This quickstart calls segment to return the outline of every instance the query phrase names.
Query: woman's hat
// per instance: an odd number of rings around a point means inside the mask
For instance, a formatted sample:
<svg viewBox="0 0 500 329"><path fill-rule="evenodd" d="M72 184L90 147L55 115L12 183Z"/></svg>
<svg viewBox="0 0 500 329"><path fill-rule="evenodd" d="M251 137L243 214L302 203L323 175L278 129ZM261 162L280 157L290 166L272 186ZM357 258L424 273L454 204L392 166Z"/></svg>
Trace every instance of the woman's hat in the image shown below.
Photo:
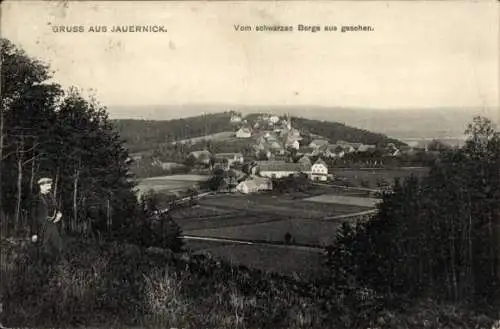
<svg viewBox="0 0 500 329"><path fill-rule="evenodd" d="M38 184L41 185L46 184L50 184L52 183L52 179L50 178L44 177L46 178L42 178L38 180Z"/></svg>

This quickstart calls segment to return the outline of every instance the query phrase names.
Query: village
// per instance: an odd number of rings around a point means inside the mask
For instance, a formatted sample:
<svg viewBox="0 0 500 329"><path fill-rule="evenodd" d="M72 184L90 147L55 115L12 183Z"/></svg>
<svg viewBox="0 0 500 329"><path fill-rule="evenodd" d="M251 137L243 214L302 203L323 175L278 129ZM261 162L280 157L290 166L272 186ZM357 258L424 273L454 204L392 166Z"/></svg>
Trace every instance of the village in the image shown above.
<svg viewBox="0 0 500 329"><path fill-rule="evenodd" d="M349 157L361 157L366 168L376 168L383 164L380 156L376 157L371 155L377 152L382 156L395 158L417 152L431 152L425 147L396 146L390 143L382 147L375 145L340 140L332 141L322 136L302 131L298 128L294 127L291 116L284 114L280 116L269 113L261 113L250 122L239 113L232 111L229 119L234 131L172 142L175 147L189 145L190 149L183 164L166 161L162 161L158 158L152 159L152 165L165 169L188 165L192 172L206 174L217 173L221 178L216 190L228 192L237 192L245 194L273 190L273 180L299 176L306 177L312 182L334 182L337 178L331 164ZM243 150L236 152L217 152L211 151L207 144L218 139L226 146L233 145L233 149L239 147ZM190 187L199 189L199 185L194 185Z"/></svg>

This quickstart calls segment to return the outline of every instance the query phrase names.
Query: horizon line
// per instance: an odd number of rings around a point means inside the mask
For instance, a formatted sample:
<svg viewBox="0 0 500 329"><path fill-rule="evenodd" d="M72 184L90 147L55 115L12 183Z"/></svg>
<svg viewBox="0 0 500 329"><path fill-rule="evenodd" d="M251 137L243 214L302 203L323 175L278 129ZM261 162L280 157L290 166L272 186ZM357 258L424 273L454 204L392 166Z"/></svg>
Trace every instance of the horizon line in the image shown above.
<svg viewBox="0 0 500 329"><path fill-rule="evenodd" d="M494 106L475 105L467 106L468 105L460 106L434 106L412 107L375 107L353 106L331 105L300 104L289 105L277 104L248 104L226 103L206 102L204 103L190 102L184 103L171 103L153 104L155 103L147 104L118 104L102 105L107 108L118 107L132 107L136 106L145 107L150 107L169 106L174 107L197 106L206 106L229 107L243 107L247 108L258 107L304 107L321 108L328 109L328 108L343 109L376 110L397 111L406 110L429 110L452 109L485 109L492 110L496 109L500 110L500 105ZM231 111L231 108L226 110Z"/></svg>

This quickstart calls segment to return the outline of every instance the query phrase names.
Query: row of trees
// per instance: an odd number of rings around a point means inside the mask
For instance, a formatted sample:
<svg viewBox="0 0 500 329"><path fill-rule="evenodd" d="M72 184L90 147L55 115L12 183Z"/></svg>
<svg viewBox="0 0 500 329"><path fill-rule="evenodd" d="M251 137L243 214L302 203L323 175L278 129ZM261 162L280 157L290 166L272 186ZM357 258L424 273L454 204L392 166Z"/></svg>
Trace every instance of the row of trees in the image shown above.
<svg viewBox="0 0 500 329"><path fill-rule="evenodd" d="M489 305L499 298L500 286L500 134L494 131L492 124L488 119L477 117L467 130L468 138L465 147L444 153L432 168L428 177L422 180L412 177L396 182L391 193L385 193L375 220L361 225L357 228L347 225L340 232L337 245L330 250L330 264L334 277L358 281L386 294L403 294L413 296L427 296L444 298L455 301L484 302Z"/></svg>
<svg viewBox="0 0 500 329"><path fill-rule="evenodd" d="M51 177L54 181L54 196L63 213L65 232L87 232L94 228L109 229L113 227L117 230L121 230L128 220L136 215L136 198L133 192L133 184L128 174L128 154L118 134L114 129L104 108L94 98L86 99L74 88L65 93L59 84L50 82L52 73L47 65L29 56L6 39L1 39L1 69L0 154L0 216L5 229L12 229L20 234L26 229L37 190L37 180L42 177Z"/></svg>

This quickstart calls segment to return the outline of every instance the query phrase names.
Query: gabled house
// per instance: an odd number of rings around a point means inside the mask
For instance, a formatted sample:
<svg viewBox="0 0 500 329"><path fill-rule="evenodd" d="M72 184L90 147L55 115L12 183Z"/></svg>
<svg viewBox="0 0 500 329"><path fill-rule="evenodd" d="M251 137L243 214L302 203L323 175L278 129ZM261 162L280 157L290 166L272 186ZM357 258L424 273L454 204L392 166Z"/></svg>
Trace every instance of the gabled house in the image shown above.
<svg viewBox="0 0 500 329"><path fill-rule="evenodd" d="M370 150L373 150L377 147L374 145L361 144L358 149L359 152L366 152Z"/></svg>
<svg viewBox="0 0 500 329"><path fill-rule="evenodd" d="M278 116L274 115L270 117L269 116L269 121L273 124L277 124L280 120L280 118Z"/></svg>
<svg viewBox="0 0 500 329"><path fill-rule="evenodd" d="M288 149L290 148L292 149L299 150L300 146L300 145L299 141L295 140L288 139L285 143L285 147Z"/></svg>
<svg viewBox="0 0 500 329"><path fill-rule="evenodd" d="M308 172L311 168L301 163L290 163L283 161L258 161L257 164L259 173L261 177L276 178L280 178L287 177L291 175L295 175L301 173Z"/></svg>
<svg viewBox="0 0 500 329"><path fill-rule="evenodd" d="M251 177L247 179L242 181L236 186L236 190L244 194L254 193L257 192L269 190L272 190L273 186L272 187L272 182L269 178L261 177Z"/></svg>
<svg viewBox="0 0 500 329"><path fill-rule="evenodd" d="M242 164L243 164L244 160L242 153L217 153L216 155L215 153L215 158L216 162L222 162L227 161L228 165L230 166L235 163Z"/></svg>
<svg viewBox="0 0 500 329"><path fill-rule="evenodd" d="M212 156L211 152L210 152L207 150L201 150L199 151L194 151L189 153L188 157L190 156L194 157L195 160L197 164L210 165Z"/></svg>
<svg viewBox="0 0 500 329"><path fill-rule="evenodd" d="M242 122L242 118L241 115L237 114L232 114L230 120L231 123L238 123Z"/></svg>
<svg viewBox="0 0 500 329"><path fill-rule="evenodd" d="M236 137L239 138L250 138L252 136L252 132L250 128L245 127L241 127L236 133Z"/></svg>
<svg viewBox="0 0 500 329"><path fill-rule="evenodd" d="M330 143L326 140L322 139L315 139L309 144L309 148L310 147L317 149L323 146L325 146L329 144Z"/></svg>
<svg viewBox="0 0 500 329"><path fill-rule="evenodd" d="M328 177L328 167L326 163L321 159L318 159L313 165L312 163L310 174L310 179L314 181L326 181Z"/></svg>

